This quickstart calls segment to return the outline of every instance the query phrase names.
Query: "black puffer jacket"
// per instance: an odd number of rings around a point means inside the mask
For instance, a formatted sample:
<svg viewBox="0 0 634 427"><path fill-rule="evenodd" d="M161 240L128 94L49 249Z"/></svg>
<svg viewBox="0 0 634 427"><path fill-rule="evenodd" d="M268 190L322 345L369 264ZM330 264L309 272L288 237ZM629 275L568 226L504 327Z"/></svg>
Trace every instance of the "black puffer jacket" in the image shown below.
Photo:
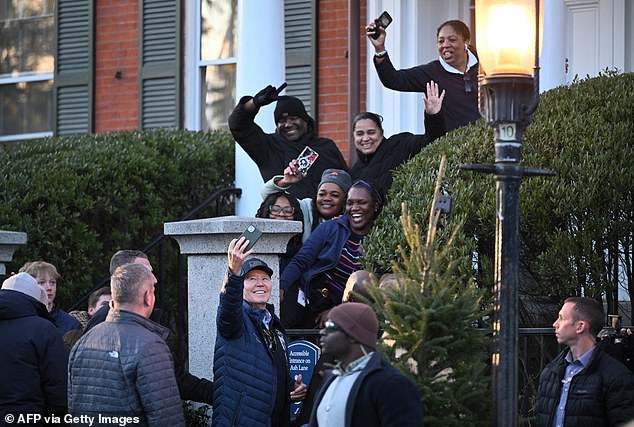
<svg viewBox="0 0 634 427"><path fill-rule="evenodd" d="M68 356L64 346L61 334L48 314L45 306L33 298L20 292L11 290L0 290L0 364L0 421L1 426L5 414L55 414L62 417L66 410L66 369Z"/></svg>
<svg viewBox="0 0 634 427"><path fill-rule="evenodd" d="M289 188L288 192L298 199L311 198L315 196L323 171L329 168L334 168L349 171L340 151L332 140L318 137L315 133L315 124L312 118L308 121L306 134L297 141L288 141L277 133L267 134L254 122L257 112L248 112L242 106L253 97L247 96L242 98L231 114L228 120L229 127L235 140L258 166L264 182L269 181L273 176L282 174L290 161L298 157L305 146L309 146L317 152L319 156L308 172L307 178Z"/></svg>
<svg viewBox="0 0 634 427"><path fill-rule="evenodd" d="M69 362L68 397L69 412L75 415L86 414L100 414L139 417L138 426L185 426L180 397L175 378L172 357L165 340L168 334L167 328L134 313L120 310L111 309L106 321L97 325L82 337L72 349Z"/></svg>
<svg viewBox="0 0 634 427"><path fill-rule="evenodd" d="M623 365L604 352L601 348L595 348L587 367L573 377L566 405L565 427L615 427L620 426L634 419L634 375ZM569 350L565 350L554 360L545 367L540 376L536 411L538 427L552 427L561 394L562 384L566 367L565 356Z"/></svg>

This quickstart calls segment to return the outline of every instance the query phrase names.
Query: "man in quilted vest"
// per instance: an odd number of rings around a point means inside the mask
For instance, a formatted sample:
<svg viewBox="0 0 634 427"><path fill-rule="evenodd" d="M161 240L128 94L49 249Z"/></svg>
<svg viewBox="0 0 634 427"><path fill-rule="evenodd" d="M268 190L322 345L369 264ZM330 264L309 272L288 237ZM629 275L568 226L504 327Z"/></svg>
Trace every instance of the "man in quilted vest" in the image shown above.
<svg viewBox="0 0 634 427"><path fill-rule="evenodd" d="M157 280L147 266L139 264L125 264L115 270L111 277L112 307L105 322L100 323L85 334L72 349L69 364L68 389L68 407L71 415L94 417L94 423L111 425L125 420L128 424L146 426L184 426L184 415L175 376L172 355L165 341L168 334L168 329L150 320L155 300L154 288Z"/></svg>

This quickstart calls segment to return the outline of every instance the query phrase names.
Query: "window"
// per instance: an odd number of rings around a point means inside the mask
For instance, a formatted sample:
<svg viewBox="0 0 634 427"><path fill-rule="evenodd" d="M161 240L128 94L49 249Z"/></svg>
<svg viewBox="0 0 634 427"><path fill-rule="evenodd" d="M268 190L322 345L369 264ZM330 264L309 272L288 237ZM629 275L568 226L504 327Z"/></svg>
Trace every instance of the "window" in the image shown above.
<svg viewBox="0 0 634 427"><path fill-rule="evenodd" d="M54 24L55 0L1 0L0 5L0 69L0 141L4 141L47 136L52 134L54 51L55 29Z"/></svg>
<svg viewBox="0 0 634 427"><path fill-rule="evenodd" d="M236 71L237 19L237 0L201 0L200 7L200 40L198 60L198 65L201 75L202 87L201 126L202 130L219 129L227 129L227 119L235 104Z"/></svg>

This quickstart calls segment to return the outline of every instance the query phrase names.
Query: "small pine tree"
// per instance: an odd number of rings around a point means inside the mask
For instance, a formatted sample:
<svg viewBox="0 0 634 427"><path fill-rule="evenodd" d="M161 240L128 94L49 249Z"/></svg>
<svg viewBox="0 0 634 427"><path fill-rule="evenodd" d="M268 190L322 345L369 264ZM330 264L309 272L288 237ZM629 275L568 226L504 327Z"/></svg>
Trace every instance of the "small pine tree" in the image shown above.
<svg viewBox="0 0 634 427"><path fill-rule="evenodd" d="M453 237L458 233L458 227L450 239L440 247L436 240L437 225L441 212L434 208L438 197L445 161L443 157L439 171L426 242L422 244L418 224L413 222L404 204L402 208L401 222L407 245L398 247L399 257L393 264L393 271L398 277L399 284L396 288L382 289L375 286L369 289L374 300L373 305L378 315L384 334L382 349L391 362L416 383L421 394L426 426L451 427L490 425L490 405L489 380L486 374L487 331L474 327L485 314L483 303L484 293L475 287L472 280L459 273L458 263L452 250Z"/></svg>

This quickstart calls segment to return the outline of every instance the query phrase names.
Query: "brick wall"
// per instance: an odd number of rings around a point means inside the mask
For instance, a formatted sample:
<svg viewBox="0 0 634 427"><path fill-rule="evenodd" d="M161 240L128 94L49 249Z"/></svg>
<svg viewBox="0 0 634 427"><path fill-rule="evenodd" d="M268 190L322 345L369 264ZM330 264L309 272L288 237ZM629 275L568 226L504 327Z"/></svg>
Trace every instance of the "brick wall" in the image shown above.
<svg viewBox="0 0 634 427"><path fill-rule="evenodd" d="M138 26L138 0L96 0L95 38L95 131L101 133L124 130L133 130L138 128L138 42L139 37ZM120 71L120 78L115 77Z"/></svg>
<svg viewBox="0 0 634 427"><path fill-rule="evenodd" d="M348 66L348 1L340 0L319 0L318 64L318 80L317 84L318 102L318 122L320 136L326 137L335 141L343 155L348 160L351 133L350 128L348 89L351 81ZM367 44L363 29L361 30L360 45L360 98L361 110L365 109L366 97L366 63L365 59ZM362 1L361 14L361 24L365 27L366 19L366 13L365 2Z"/></svg>

